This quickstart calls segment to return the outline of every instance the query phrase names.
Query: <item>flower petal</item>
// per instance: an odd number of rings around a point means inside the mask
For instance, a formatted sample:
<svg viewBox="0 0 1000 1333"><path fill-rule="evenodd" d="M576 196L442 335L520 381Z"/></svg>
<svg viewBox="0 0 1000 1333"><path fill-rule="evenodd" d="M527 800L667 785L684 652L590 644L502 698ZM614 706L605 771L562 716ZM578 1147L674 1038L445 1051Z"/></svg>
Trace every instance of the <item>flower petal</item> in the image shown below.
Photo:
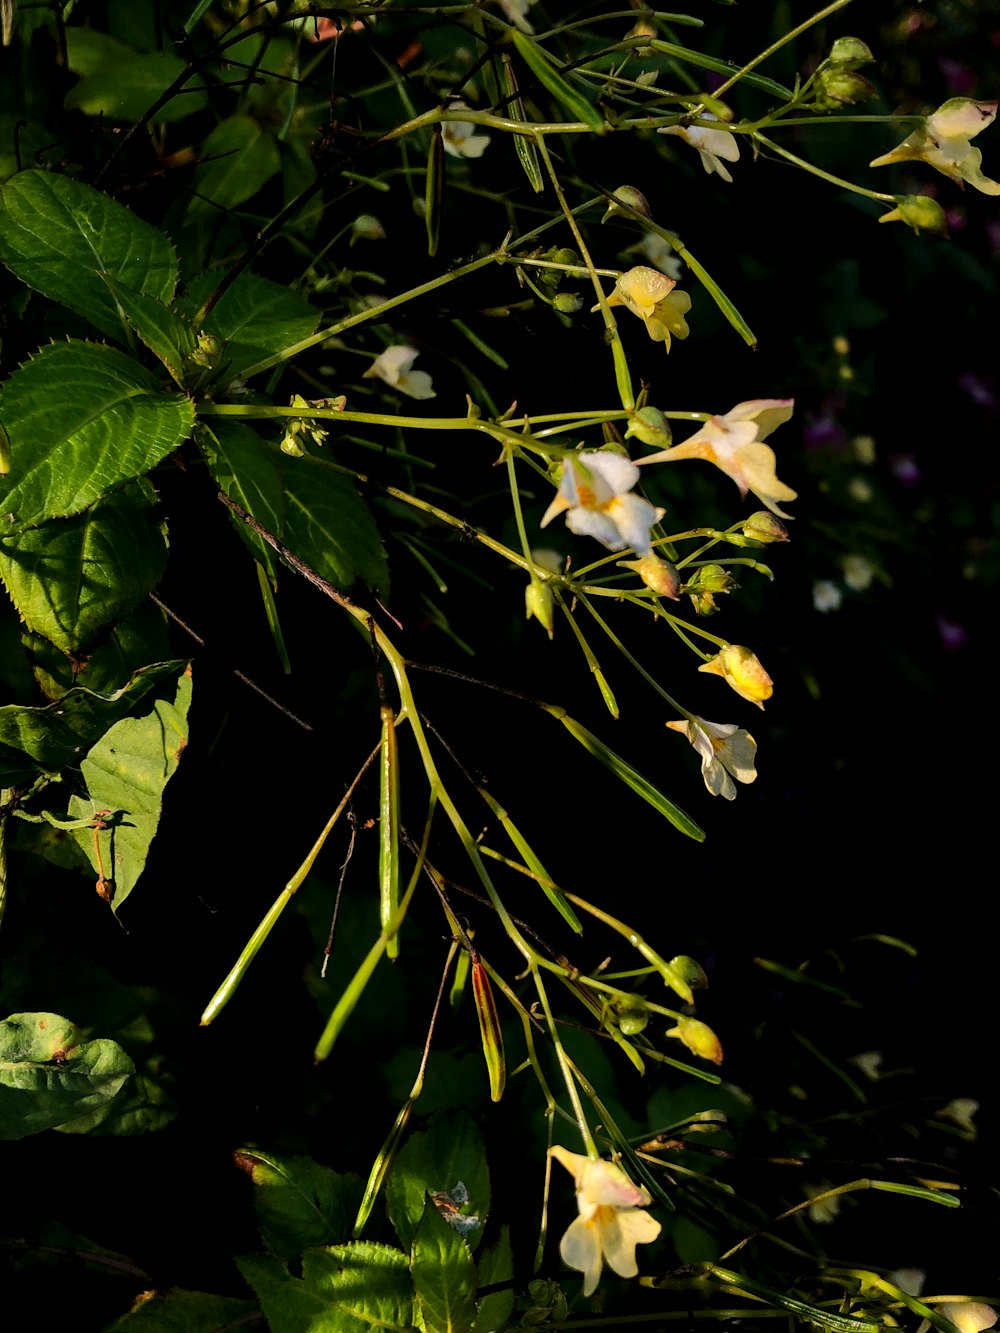
<svg viewBox="0 0 1000 1333"><path fill-rule="evenodd" d="M621 536L617 524L610 515L597 508L573 507L568 513L566 519L567 527L576 535L591 536L603 544L607 549L615 551L625 549L628 544Z"/></svg>
<svg viewBox="0 0 1000 1333"><path fill-rule="evenodd" d="M635 1185L617 1164L602 1159L588 1160L583 1172L583 1176L578 1188L589 1203L616 1208L630 1208L651 1203L651 1197L645 1189Z"/></svg>
<svg viewBox="0 0 1000 1333"><path fill-rule="evenodd" d="M560 1243L560 1254L566 1265L584 1274L583 1292L585 1296L591 1295L598 1285L602 1267L602 1250L597 1226L578 1217L571 1224L562 1237Z"/></svg>
<svg viewBox="0 0 1000 1333"><path fill-rule="evenodd" d="M661 1232L661 1224L648 1213L639 1209L618 1212L613 1221L606 1224L602 1229L601 1241L604 1257L611 1269L621 1277L632 1278L639 1272L635 1252L637 1244L653 1242Z"/></svg>

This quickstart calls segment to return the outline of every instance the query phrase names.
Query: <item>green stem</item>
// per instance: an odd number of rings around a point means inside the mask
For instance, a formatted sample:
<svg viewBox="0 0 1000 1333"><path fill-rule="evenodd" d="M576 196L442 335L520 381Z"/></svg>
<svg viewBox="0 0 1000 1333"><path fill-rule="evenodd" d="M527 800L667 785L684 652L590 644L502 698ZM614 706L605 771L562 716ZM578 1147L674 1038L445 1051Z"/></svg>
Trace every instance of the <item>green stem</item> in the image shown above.
<svg viewBox="0 0 1000 1333"><path fill-rule="evenodd" d="M780 146L760 133L753 135L755 141L768 148L780 156L810 173L830 183L854 193L882 202L889 203L895 202L894 195L873 191L834 175L808 162Z"/></svg>
<svg viewBox="0 0 1000 1333"><path fill-rule="evenodd" d="M732 86L778 50L817 23L846 6L852 0L834 0L834 2L817 12L794 28L785 33L757 56L750 61L713 92L712 96L717 99L723 97Z"/></svg>

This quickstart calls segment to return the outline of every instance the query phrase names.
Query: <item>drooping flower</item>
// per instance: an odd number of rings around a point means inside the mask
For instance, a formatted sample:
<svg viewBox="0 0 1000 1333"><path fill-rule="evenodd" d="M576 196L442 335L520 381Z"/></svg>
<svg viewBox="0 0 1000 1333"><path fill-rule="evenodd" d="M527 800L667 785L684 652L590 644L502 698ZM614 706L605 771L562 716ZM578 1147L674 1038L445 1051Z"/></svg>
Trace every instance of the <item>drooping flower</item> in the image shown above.
<svg viewBox="0 0 1000 1333"><path fill-rule="evenodd" d="M420 400L434 398L436 394L432 387L431 375L424 371L414 371L410 369L420 352L406 345L392 345L382 352L364 373L363 378L379 378L406 396Z"/></svg>
<svg viewBox="0 0 1000 1333"><path fill-rule="evenodd" d="M1000 183L986 177L981 170L982 153L971 145L970 140L994 121L997 111L998 103L960 97L948 100L892 151L873 160L869 166L878 166L913 160L922 160L961 185L964 181L985 194L1000 195Z"/></svg>
<svg viewBox="0 0 1000 1333"><path fill-rule="evenodd" d="M672 335L682 340L688 338L689 328L684 317L691 308L691 297L685 292L674 292L675 280L653 268L637 266L622 274L618 279L614 290L607 300L609 306L623 305L644 321L649 335L654 341L663 342L669 352Z"/></svg>
<svg viewBox="0 0 1000 1333"><path fill-rule="evenodd" d="M756 742L749 733L733 724L716 724L698 716L689 720L668 722L667 727L685 735L701 758L703 779L711 795L721 795L727 800L733 800L737 794L730 775L746 785L756 780L755 762Z"/></svg>
<svg viewBox="0 0 1000 1333"><path fill-rule="evenodd" d="M713 463L734 479L743 497L751 490L770 511L782 517L791 517L780 509L777 502L797 499L797 493L779 481L776 475L776 458L773 450L762 442L776 427L791 418L795 400L752 400L741 403L725 414L711 417L696 433L683 443L637 460L641 464L699 458Z"/></svg>
<svg viewBox="0 0 1000 1333"><path fill-rule="evenodd" d="M540 522L543 528L558 514L566 512L567 527L578 535L591 535L612 551L631 547L640 555L649 555L651 551L650 529L666 512L638 496L629 494L641 475L634 463L618 454L604 451L586 451L564 459L558 492Z"/></svg>
<svg viewBox="0 0 1000 1333"><path fill-rule="evenodd" d="M717 130L706 127L676 125L662 128L656 132L666 135L677 135L698 151L705 171L710 174L714 172L727 182L732 183L732 176L720 158L733 163L738 161L740 156L739 146L734 134L724 130ZM709 113L704 113L702 119L717 119Z"/></svg>
<svg viewBox="0 0 1000 1333"><path fill-rule="evenodd" d="M773 682L755 654L745 646L730 644L714 657L700 666L699 671L720 676L742 697L763 709L763 702L771 697L773 692Z"/></svg>
<svg viewBox="0 0 1000 1333"><path fill-rule="evenodd" d="M486 134L477 134L475 123L459 120L447 120L441 124L442 145L446 153L456 157L475 158L481 157L490 142L490 136ZM451 110L469 109L467 104L461 100L451 103Z"/></svg>
<svg viewBox="0 0 1000 1333"><path fill-rule="evenodd" d="M635 1251L638 1244L653 1242L660 1233L661 1225L643 1208L652 1202L646 1189L635 1186L617 1165L601 1159L591 1159L555 1145L550 1152L575 1178L578 1216L571 1224L560 1241L560 1253L566 1265L584 1274L584 1295L589 1297L597 1287L604 1262L620 1277L635 1277L638 1272Z"/></svg>

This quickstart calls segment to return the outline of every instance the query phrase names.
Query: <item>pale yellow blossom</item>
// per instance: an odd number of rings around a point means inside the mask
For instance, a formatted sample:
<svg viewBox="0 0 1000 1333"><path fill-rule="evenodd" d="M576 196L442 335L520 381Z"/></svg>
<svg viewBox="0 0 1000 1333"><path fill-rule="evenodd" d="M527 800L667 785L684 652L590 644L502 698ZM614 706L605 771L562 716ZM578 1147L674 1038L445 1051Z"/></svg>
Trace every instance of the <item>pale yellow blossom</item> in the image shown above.
<svg viewBox="0 0 1000 1333"><path fill-rule="evenodd" d="M892 151L873 160L869 165L878 166L913 160L922 160L958 183L966 182L985 194L1000 195L1000 183L985 176L981 169L982 153L971 145L970 140L995 121L998 105L996 101L979 101L960 97L948 100Z"/></svg>
<svg viewBox="0 0 1000 1333"><path fill-rule="evenodd" d="M684 317L691 308L691 297L685 292L674 292L675 280L652 268L645 266L637 266L622 274L618 279L614 290L607 300L609 306L623 305L644 321L649 336L655 341L664 343L668 352L672 336L682 340L689 336L689 328Z"/></svg>
<svg viewBox="0 0 1000 1333"><path fill-rule="evenodd" d="M667 727L685 736L701 758L703 780L710 793L732 801L737 794L730 775L746 785L756 780L755 762L756 742L749 733L733 724L715 724L701 717L694 717L684 721L666 722Z"/></svg>

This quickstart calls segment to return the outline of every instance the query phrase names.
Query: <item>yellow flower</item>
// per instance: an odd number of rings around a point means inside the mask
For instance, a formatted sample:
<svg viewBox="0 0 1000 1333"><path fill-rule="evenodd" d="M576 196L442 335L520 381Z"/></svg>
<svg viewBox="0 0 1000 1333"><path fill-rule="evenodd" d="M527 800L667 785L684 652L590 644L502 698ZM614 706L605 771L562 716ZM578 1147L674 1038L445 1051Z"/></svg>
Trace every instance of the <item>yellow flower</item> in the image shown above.
<svg viewBox="0 0 1000 1333"><path fill-rule="evenodd" d="M763 701L771 698L773 691L773 682L753 652L744 646L731 644L722 650L718 655L699 667L698 671L721 676L742 697L763 709Z"/></svg>
<svg viewBox="0 0 1000 1333"><path fill-rule="evenodd" d="M619 1166L603 1160L588 1158L556 1145L549 1151L575 1178L578 1215L560 1241L560 1253L566 1265L584 1274L584 1295L589 1297L597 1287L604 1262L621 1277L635 1277L639 1271L634 1252L638 1244L652 1242L660 1233L661 1225L642 1207L652 1202L646 1189L634 1186Z"/></svg>
<svg viewBox="0 0 1000 1333"><path fill-rule="evenodd" d="M889 153L872 160L871 167L912 160L922 160L958 183L967 182L985 194L1000 195L1000 183L987 178L981 170L981 152L971 146L970 140L993 122L997 113L997 102L978 101L961 97L948 100L931 115L899 145Z"/></svg>
<svg viewBox="0 0 1000 1333"><path fill-rule="evenodd" d="M698 151L705 171L710 174L714 172L727 182L732 183L732 176L720 159L732 162L739 160L740 154L738 142L731 132L704 127L674 125L657 130L659 134L679 136ZM709 113L705 113L703 119L716 119Z"/></svg>
<svg viewBox="0 0 1000 1333"><path fill-rule="evenodd" d="M685 292L674 292L675 280L653 268L637 266L622 274L607 302L609 306L623 305L645 322L648 333L654 341L663 342L668 352L672 335L682 340L689 336L689 328L684 318L691 306L691 297Z"/></svg>
<svg viewBox="0 0 1000 1333"><path fill-rule="evenodd" d="M712 795L721 795L729 801L736 797L736 789L729 775L747 785L756 780L755 760L756 742L749 733L733 724L716 724L698 716L687 721L666 722L667 727L685 735L702 760L702 774L707 788Z"/></svg>
<svg viewBox="0 0 1000 1333"><path fill-rule="evenodd" d="M715 464L735 481L744 497L750 490L774 513L782 517L791 517L780 509L777 502L797 499L797 493L779 481L776 475L776 458L773 450L762 442L776 427L789 419L793 412L794 400L752 400L741 403L725 414L711 417L696 433L683 443L637 460L638 464L699 458Z"/></svg>
<svg viewBox="0 0 1000 1333"><path fill-rule="evenodd" d="M631 461L618 454L604 451L584 451L564 459L559 490L542 519L540 526L544 527L561 512L567 511L566 523L570 530L578 535L591 535L612 551L630 547L643 557L651 554L650 528L663 517L664 511L638 496L629 494L639 478L638 469Z"/></svg>
<svg viewBox="0 0 1000 1333"><path fill-rule="evenodd" d="M413 371L409 369L419 354L416 349L403 345L392 345L380 354L364 373L363 378L379 378L406 396L420 400L430 399L436 396L430 375L423 371Z"/></svg>

